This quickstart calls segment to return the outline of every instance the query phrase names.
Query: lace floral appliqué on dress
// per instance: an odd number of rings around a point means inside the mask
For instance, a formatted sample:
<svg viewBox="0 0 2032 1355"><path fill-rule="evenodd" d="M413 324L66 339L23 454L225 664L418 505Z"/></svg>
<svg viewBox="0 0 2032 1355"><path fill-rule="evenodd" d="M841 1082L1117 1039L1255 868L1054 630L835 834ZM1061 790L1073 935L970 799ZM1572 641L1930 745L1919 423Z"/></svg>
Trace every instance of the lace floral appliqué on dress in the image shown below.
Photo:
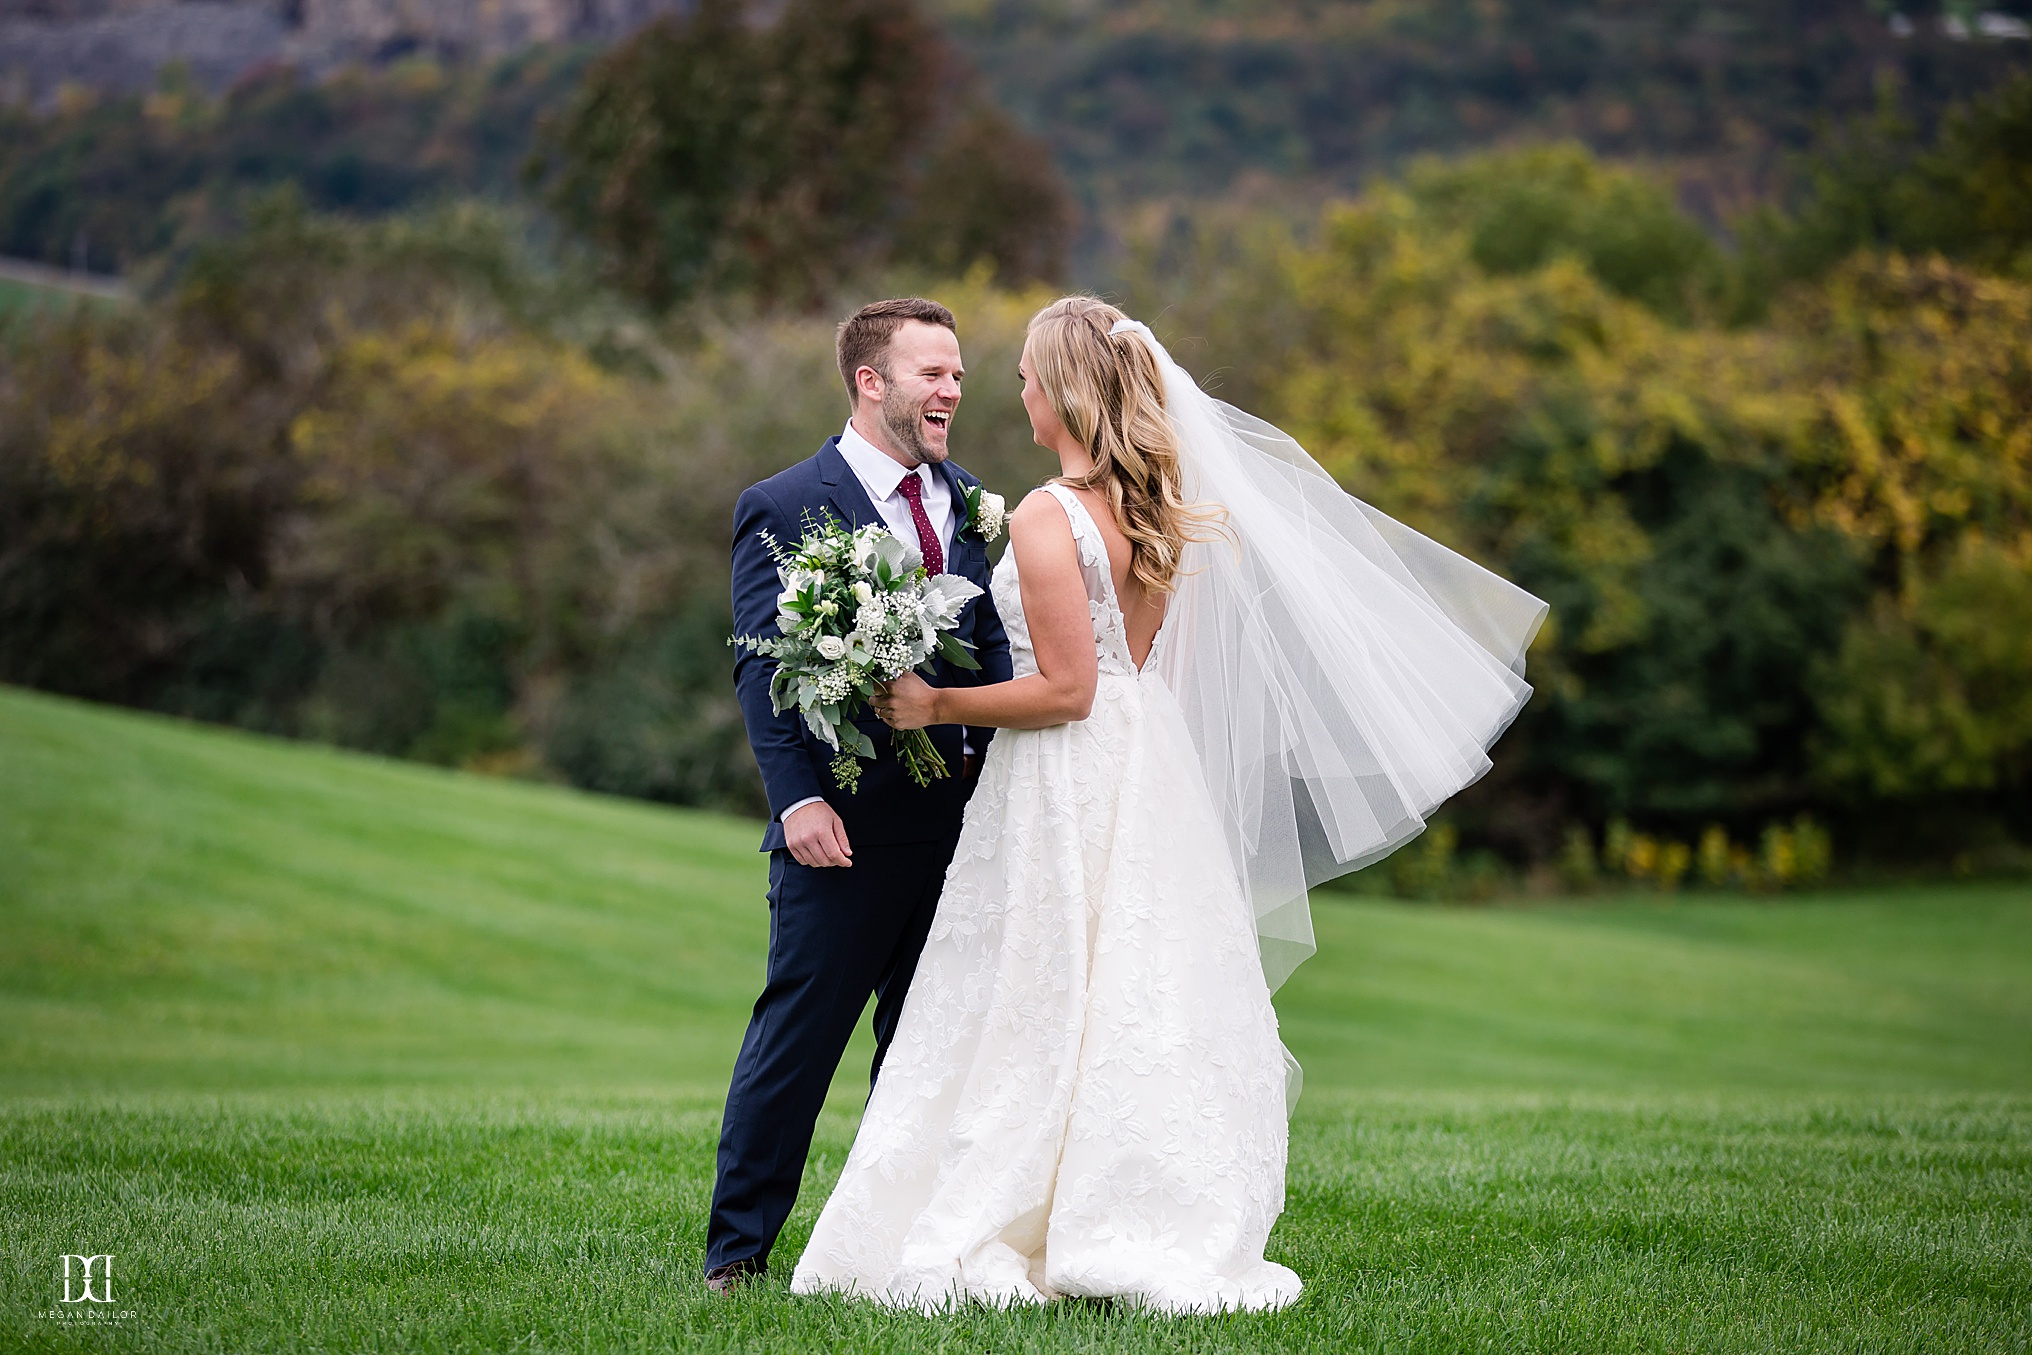
<svg viewBox="0 0 2032 1355"><path fill-rule="evenodd" d="M960 1299L1032 1303L1060 1295L1123 1298L1175 1313L1283 1307L1300 1294L1299 1277L1262 1253L1283 1204L1287 1146L1285 1063L1252 922L1175 698L1155 675L1134 668L1099 529L1070 490L1049 485L1071 522L1090 601L1101 677L1088 719L1037 731L1002 730L993 741L898 1028L850 1156L795 1272L794 1291L844 1290L893 1304L937 1309ZM993 597L1009 633L1016 677L1037 672L1011 550L993 575Z"/></svg>

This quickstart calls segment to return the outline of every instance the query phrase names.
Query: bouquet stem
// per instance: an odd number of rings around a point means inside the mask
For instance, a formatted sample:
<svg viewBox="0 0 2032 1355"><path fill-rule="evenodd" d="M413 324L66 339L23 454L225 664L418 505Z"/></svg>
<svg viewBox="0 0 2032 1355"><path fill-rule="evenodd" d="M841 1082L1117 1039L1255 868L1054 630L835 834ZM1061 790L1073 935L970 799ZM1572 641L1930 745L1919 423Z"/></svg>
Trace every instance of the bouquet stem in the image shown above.
<svg viewBox="0 0 2032 1355"><path fill-rule="evenodd" d="M931 741L926 730L920 728L894 732L893 742L900 763L914 782L921 787L927 786L931 780L950 776L949 768Z"/></svg>

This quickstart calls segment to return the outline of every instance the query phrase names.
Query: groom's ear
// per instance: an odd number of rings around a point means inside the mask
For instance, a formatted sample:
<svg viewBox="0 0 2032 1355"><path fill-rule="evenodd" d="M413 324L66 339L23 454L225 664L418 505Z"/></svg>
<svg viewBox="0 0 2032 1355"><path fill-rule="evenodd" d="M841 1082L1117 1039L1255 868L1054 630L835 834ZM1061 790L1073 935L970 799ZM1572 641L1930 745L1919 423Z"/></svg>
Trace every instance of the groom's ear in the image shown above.
<svg viewBox="0 0 2032 1355"><path fill-rule="evenodd" d="M886 392L886 382L881 372L871 364L863 364L855 369L855 391L857 408L860 399L865 398L879 406Z"/></svg>

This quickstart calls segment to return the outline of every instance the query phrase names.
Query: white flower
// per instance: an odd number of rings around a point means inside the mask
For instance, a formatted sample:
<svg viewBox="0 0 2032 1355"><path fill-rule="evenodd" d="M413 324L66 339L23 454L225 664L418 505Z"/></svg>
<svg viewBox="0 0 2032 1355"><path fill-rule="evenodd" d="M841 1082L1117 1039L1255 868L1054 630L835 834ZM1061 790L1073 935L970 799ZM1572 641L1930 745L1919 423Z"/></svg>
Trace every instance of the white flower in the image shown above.
<svg viewBox="0 0 2032 1355"><path fill-rule="evenodd" d="M1005 529L1007 517L1006 503L1002 495L984 491L980 494L977 527L984 540L992 541L998 538Z"/></svg>
<svg viewBox="0 0 2032 1355"><path fill-rule="evenodd" d="M885 534L876 543L876 553L888 563L892 577L908 574L923 564L922 555L916 548L892 534Z"/></svg>
<svg viewBox="0 0 2032 1355"><path fill-rule="evenodd" d="M836 661L843 657L847 649L846 641L839 636L825 635L817 638L816 647L821 656L829 661Z"/></svg>
<svg viewBox="0 0 2032 1355"><path fill-rule="evenodd" d="M864 604L856 611L855 626L856 630L872 635L879 633L886 618L884 607L880 599L864 600Z"/></svg>
<svg viewBox="0 0 2032 1355"><path fill-rule="evenodd" d="M858 602L865 605L871 602L874 596L873 591L866 581L856 581L853 586L852 591Z"/></svg>
<svg viewBox="0 0 2032 1355"><path fill-rule="evenodd" d="M970 600L982 594L982 589L959 575L941 574L927 580L919 599L920 614L926 625L942 630L950 628Z"/></svg>

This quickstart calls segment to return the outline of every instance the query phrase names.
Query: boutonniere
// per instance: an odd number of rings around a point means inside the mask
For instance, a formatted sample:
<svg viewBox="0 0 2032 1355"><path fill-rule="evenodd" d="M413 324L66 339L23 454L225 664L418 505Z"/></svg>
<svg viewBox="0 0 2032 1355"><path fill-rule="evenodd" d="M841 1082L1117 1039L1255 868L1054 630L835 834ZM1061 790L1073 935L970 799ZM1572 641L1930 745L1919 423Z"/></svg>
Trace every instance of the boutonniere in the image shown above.
<svg viewBox="0 0 2032 1355"><path fill-rule="evenodd" d="M963 488L962 496L966 511L966 526L977 533L986 542L992 542L1003 533L1007 518L1006 504L1002 496L987 491L977 483Z"/></svg>

